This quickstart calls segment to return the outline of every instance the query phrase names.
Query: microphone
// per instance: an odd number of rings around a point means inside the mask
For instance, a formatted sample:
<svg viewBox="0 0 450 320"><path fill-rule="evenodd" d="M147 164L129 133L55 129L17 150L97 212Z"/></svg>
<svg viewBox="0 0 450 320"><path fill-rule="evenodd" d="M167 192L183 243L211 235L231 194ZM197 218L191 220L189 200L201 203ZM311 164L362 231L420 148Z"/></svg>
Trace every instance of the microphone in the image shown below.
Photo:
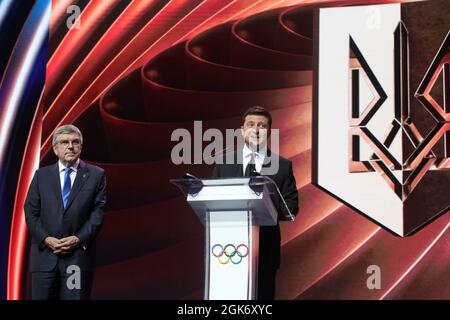
<svg viewBox="0 0 450 320"><path fill-rule="evenodd" d="M260 173L255 170L257 169L253 169L250 173L250 176L253 177L257 176L261 176L261 174Z"/></svg>
<svg viewBox="0 0 450 320"><path fill-rule="evenodd" d="M191 174L187 172L183 174L182 178L185 179L193 180L198 179L198 178Z"/></svg>

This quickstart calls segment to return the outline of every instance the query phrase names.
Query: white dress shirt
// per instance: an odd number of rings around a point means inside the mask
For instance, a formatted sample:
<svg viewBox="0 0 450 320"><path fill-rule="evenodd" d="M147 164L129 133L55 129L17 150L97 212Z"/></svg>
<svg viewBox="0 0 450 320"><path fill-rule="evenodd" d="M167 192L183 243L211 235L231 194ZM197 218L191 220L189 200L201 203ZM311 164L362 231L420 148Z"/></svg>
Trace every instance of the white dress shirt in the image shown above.
<svg viewBox="0 0 450 320"><path fill-rule="evenodd" d="M259 174L261 171L262 165L263 165L267 150L267 147L258 150L258 152L256 152L252 151L245 143L242 153L243 151L243 175L245 175L245 171L247 166L250 161L251 157L251 154L254 153L255 157L255 169Z"/></svg>
<svg viewBox="0 0 450 320"><path fill-rule="evenodd" d="M79 164L80 160L81 159L77 159L77 161L70 167L72 170L70 174L71 183L71 187L73 187L73 184L75 180ZM64 184L65 174L65 170L66 168L59 160L58 163L60 178L61 190L63 190Z"/></svg>

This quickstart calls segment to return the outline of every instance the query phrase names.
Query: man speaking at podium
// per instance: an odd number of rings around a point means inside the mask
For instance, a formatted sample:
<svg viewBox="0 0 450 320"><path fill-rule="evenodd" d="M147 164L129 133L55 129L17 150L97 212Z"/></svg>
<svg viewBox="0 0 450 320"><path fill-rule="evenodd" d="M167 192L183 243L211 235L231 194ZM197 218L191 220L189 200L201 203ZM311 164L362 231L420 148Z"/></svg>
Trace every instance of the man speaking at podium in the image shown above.
<svg viewBox="0 0 450 320"><path fill-rule="evenodd" d="M282 195L285 200L287 206L292 214L296 215L298 211L298 194L292 168L292 162L278 155L272 154L267 145L272 123L272 116L267 110L258 106L248 108L243 117L243 122L241 129L244 141L244 146L233 155L233 159L238 160L227 164L225 158L222 164L217 163L212 174L214 178L240 177L258 174L264 175L264 168L268 165L267 158L279 160L278 171L266 175L274 180ZM273 300L275 297L275 287L276 273L280 265L280 247L281 241L279 223L275 226L260 226L259 248L258 279L258 291L257 296L259 300ZM279 220L281 215L279 212Z"/></svg>
<svg viewBox="0 0 450 320"><path fill-rule="evenodd" d="M64 125L56 130L53 136L53 149L59 161L54 164L37 170L31 183L25 204L25 217L32 239L30 269L32 273L32 299L44 300L51 299L77 300L89 298L95 264L95 239L103 220L103 208L106 202L106 181L103 169L86 163L79 159L84 138L78 128L72 125Z"/></svg>

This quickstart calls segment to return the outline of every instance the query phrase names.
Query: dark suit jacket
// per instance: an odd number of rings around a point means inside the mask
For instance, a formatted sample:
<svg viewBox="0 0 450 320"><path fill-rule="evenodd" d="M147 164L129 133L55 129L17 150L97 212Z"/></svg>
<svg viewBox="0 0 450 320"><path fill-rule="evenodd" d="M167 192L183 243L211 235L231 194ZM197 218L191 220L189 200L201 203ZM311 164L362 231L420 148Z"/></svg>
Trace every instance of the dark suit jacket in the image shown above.
<svg viewBox="0 0 450 320"><path fill-rule="evenodd" d="M272 178L278 187L289 209L294 216L298 213L298 195L295 178L293 174L292 165L291 161L275 154L271 154L270 150L267 151L268 157L265 158L261 171L261 174ZM259 261L260 269L278 269L280 264L280 243L281 241L279 223L275 226L262 226L260 230ZM242 150L233 154L234 164L226 164L226 159L223 159L223 164L216 164L213 173L213 178L240 177L244 176L243 171ZM273 159L278 158L279 162L279 169L277 173L273 175L264 174L265 169L272 164L267 160L271 157ZM281 220L281 216L279 213L279 220Z"/></svg>
<svg viewBox="0 0 450 320"><path fill-rule="evenodd" d="M25 214L26 222L32 238L30 271L50 271L56 266L58 259L62 259L66 265L78 265L82 271L93 271L95 267L95 239L103 220L103 208L106 202L106 181L103 169L80 161L79 166L68 201L67 207L64 209L62 200L59 170L57 163L46 167L41 168L36 171L29 189L25 203ZM44 239L48 236L62 238L72 235L78 236L81 243L73 252L65 256L56 256L44 243Z"/></svg>

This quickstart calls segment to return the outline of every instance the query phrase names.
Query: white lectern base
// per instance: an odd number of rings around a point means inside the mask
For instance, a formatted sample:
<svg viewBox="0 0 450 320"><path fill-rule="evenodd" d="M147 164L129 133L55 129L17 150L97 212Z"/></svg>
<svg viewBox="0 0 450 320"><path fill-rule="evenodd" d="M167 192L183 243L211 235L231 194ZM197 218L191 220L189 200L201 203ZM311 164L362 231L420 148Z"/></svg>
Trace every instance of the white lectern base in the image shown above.
<svg viewBox="0 0 450 320"><path fill-rule="evenodd" d="M205 300L251 300L256 299L257 281L257 268L259 240L259 226L252 226L252 217L251 211L213 211L209 213L209 221L205 227L205 262L206 266L205 270L210 271L205 273Z"/></svg>

